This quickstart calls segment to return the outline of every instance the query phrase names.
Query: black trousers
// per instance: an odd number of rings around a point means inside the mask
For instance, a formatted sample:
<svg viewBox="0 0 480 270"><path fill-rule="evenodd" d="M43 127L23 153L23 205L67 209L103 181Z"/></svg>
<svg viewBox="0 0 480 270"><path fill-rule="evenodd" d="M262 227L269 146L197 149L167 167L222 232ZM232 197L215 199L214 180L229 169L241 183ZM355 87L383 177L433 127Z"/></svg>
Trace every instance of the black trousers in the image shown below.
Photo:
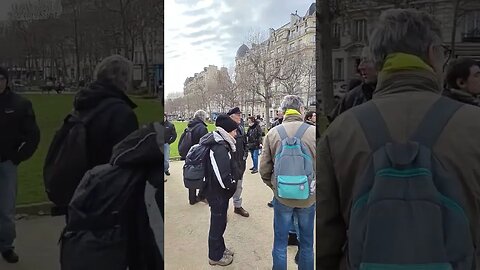
<svg viewBox="0 0 480 270"><path fill-rule="evenodd" d="M205 199L204 190L201 189L200 188L197 196L197 189L189 189L189 200L192 204L197 202L197 197L201 200Z"/></svg>
<svg viewBox="0 0 480 270"><path fill-rule="evenodd" d="M223 236L226 228L227 222L227 213L229 205L229 198L221 195L214 196L208 196L207 199L210 206L211 216L209 234L208 242L209 252L209 259L216 261L219 261L223 256L226 247Z"/></svg>

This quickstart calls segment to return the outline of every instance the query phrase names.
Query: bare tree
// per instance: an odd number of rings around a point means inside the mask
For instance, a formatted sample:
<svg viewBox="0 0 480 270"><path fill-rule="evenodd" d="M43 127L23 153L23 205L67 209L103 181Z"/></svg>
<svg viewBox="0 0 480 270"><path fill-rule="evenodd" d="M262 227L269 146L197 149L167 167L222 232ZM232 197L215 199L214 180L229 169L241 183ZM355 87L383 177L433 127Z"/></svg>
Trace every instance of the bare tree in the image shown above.
<svg viewBox="0 0 480 270"><path fill-rule="evenodd" d="M302 95L301 87L306 78L306 74L305 55L301 53L296 53L288 58L288 59L283 66L281 71L283 80L279 80L279 82L283 87L283 91L280 92L285 95Z"/></svg>

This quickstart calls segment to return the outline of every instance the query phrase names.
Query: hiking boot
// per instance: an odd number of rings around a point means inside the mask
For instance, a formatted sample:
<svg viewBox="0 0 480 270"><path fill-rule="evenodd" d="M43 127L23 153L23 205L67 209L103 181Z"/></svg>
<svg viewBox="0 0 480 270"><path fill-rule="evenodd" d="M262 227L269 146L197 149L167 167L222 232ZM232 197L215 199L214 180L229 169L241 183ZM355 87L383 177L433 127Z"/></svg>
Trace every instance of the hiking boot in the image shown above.
<svg viewBox="0 0 480 270"><path fill-rule="evenodd" d="M289 233L288 241L288 245L291 246L298 246L298 242L297 235L293 233Z"/></svg>
<svg viewBox="0 0 480 270"><path fill-rule="evenodd" d="M17 263L19 261L19 257L18 256L14 251L15 250L11 249L4 252L2 252L2 257L9 263Z"/></svg>
<svg viewBox="0 0 480 270"><path fill-rule="evenodd" d="M254 171L254 167L248 169L252 171L253 169Z"/></svg>
<svg viewBox="0 0 480 270"><path fill-rule="evenodd" d="M224 252L224 255L231 256L233 257L234 256L234 252L226 248Z"/></svg>
<svg viewBox="0 0 480 270"><path fill-rule="evenodd" d="M242 208L244 207L238 207L240 208L235 208L234 211L234 213L238 214L244 217L249 217L249 213L244 209Z"/></svg>
<svg viewBox="0 0 480 270"><path fill-rule="evenodd" d="M274 207L272 201L271 201L267 203L267 206L271 208L273 208Z"/></svg>
<svg viewBox="0 0 480 270"><path fill-rule="evenodd" d="M166 170L165 175L170 176L170 172L168 170L167 172Z"/></svg>
<svg viewBox="0 0 480 270"><path fill-rule="evenodd" d="M259 170L255 169L253 170L252 170L251 174L255 174L259 172L257 171Z"/></svg>
<svg viewBox="0 0 480 270"><path fill-rule="evenodd" d="M233 261L233 256L226 255L224 254L222 258L218 261L214 261L210 259L209 260L209 264L212 265L226 266L230 265Z"/></svg>

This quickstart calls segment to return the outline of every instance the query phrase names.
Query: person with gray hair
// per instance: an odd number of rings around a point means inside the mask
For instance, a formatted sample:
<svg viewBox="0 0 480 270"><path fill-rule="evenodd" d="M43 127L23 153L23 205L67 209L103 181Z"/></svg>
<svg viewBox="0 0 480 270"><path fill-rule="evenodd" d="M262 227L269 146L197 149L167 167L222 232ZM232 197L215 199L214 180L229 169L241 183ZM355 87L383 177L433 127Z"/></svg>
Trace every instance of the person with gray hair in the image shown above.
<svg viewBox="0 0 480 270"><path fill-rule="evenodd" d="M357 86L348 92L344 96L337 105L327 117L331 123L337 116L353 107L357 106L366 102L372 99L372 96L376 86L377 80L377 71L373 62L372 59L369 47L365 46L362 51L362 58L359 64L358 69L362 77L362 82Z"/></svg>
<svg viewBox="0 0 480 270"><path fill-rule="evenodd" d="M181 156L181 160L185 160L187 154L190 148L194 145L199 143L201 138L208 133L207 126L206 122L208 118L208 113L203 110L197 110L194 114L194 118L188 123L187 127L180 137L179 142L179 152ZM206 202L204 191L200 189L197 195L197 189L189 189L189 202L191 206L201 201Z"/></svg>
<svg viewBox="0 0 480 270"><path fill-rule="evenodd" d="M474 269L473 263L480 264L480 252L474 250L474 246L480 246L480 194L478 185L480 145L477 135L480 131L480 123L472 120L480 118L480 108L464 104L441 96L444 64L449 52L442 44L442 31L439 23L427 13L413 9L391 9L383 12L371 33L369 43L373 61L379 71L377 85L371 100L338 116L325 132L318 144L317 175L317 269L385 269L393 267L400 268L419 264L424 269ZM435 196L441 197L444 203L436 202ZM425 194L436 194L432 198ZM426 174L420 176L422 169Z"/></svg>
<svg viewBox="0 0 480 270"><path fill-rule="evenodd" d="M313 245L314 241L315 197L314 179L310 182L314 178L316 153L316 128L303 122L305 108L301 98L294 95L289 95L284 97L280 107L284 114L283 123L269 130L264 139L259 169L261 177L267 186L271 188L274 193L273 207L274 211L274 243L272 252L273 262L273 269L287 269L287 249L289 233L293 228L295 218L298 223L298 244L299 248L297 254L299 269L314 269L314 258ZM285 193L285 186L304 193L299 197ZM299 149L296 145L291 145L292 141L298 142L303 146Z"/></svg>
<svg viewBox="0 0 480 270"><path fill-rule="evenodd" d="M133 110L136 106L131 99L127 96L125 92L130 86L132 73L132 63L127 59L118 55L115 55L104 58L97 66L94 73L95 81L89 86L78 91L74 98L73 107L74 113L84 120L88 118L91 120L86 123L86 151L88 168L84 168L85 172L98 165L109 163L112 154L113 148L116 145L139 127L137 118ZM61 215L66 213L67 205L56 205L52 210L55 215ZM69 155L76 155L79 153L66 153ZM56 143L52 141L52 146ZM71 125L70 121L66 124Z"/></svg>

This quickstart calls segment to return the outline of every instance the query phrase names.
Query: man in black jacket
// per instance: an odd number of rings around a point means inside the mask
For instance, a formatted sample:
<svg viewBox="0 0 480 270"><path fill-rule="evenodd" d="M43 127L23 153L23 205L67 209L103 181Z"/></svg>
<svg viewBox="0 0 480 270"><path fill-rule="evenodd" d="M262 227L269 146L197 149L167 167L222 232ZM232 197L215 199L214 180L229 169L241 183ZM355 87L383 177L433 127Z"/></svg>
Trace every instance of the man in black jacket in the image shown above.
<svg viewBox="0 0 480 270"><path fill-rule="evenodd" d="M359 65L358 68L363 79L363 83L362 83L345 94L345 95L330 114L326 116L328 117L329 122L333 122L336 117L351 108L359 105L371 100L376 86L378 73L370 56L369 55L368 47L364 47L362 54L362 60Z"/></svg>
<svg viewBox="0 0 480 270"><path fill-rule="evenodd" d="M170 147L171 144L175 141L177 137L177 133L176 132L175 127L172 123L168 121L168 119L166 115L164 115L165 136L164 151L164 173L168 176L170 175L169 168Z"/></svg>
<svg viewBox="0 0 480 270"><path fill-rule="evenodd" d="M11 91L8 86L8 72L5 68L0 68L0 251L4 259L10 263L15 263L19 260L18 256L14 251L13 243L16 236L14 215L15 217L15 207L17 187L17 168L20 163L30 158L36 150L40 139L40 132L36 122L35 116L31 102L27 99Z"/></svg>
<svg viewBox="0 0 480 270"><path fill-rule="evenodd" d="M191 120L188 124L188 128L191 129L192 135L192 146L199 143L201 138L208 133L206 121L208 117L208 113L202 110L198 110L194 115L194 119ZM199 190L198 195L196 189L189 189L189 199L190 205L194 205L198 202L203 201L205 202L205 196L203 190Z"/></svg>
<svg viewBox="0 0 480 270"><path fill-rule="evenodd" d="M133 66L130 60L118 55L114 55L106 58L97 65L95 72L96 81L87 88L80 90L75 97L74 104L74 109L82 115L87 113L94 109L107 99L117 99L118 103L113 104L108 108L101 112L91 121L87 127L87 144L90 164L92 168L98 165L108 163L111 156L113 147L134 131L138 129L138 121L133 109L137 107L129 97L125 93L131 84Z"/></svg>
<svg viewBox="0 0 480 270"><path fill-rule="evenodd" d="M233 195L234 213L238 214L244 217L249 217L249 213L242 207L242 200L241 196L243 188L242 189L243 179L243 175L246 169L246 161L248 153L246 134L243 124L242 117L242 113L238 107L233 107L228 113L231 119L235 121L238 126L235 139L236 141L236 151L232 153L232 158L237 162L240 175L240 178L238 179L236 193Z"/></svg>
<svg viewBox="0 0 480 270"><path fill-rule="evenodd" d="M464 103L476 106L480 106L480 102L478 96L480 93L480 67L479 63L472 59L468 58L460 58L451 62L448 68L446 78L448 88L444 89L443 95L458 101Z"/></svg>

